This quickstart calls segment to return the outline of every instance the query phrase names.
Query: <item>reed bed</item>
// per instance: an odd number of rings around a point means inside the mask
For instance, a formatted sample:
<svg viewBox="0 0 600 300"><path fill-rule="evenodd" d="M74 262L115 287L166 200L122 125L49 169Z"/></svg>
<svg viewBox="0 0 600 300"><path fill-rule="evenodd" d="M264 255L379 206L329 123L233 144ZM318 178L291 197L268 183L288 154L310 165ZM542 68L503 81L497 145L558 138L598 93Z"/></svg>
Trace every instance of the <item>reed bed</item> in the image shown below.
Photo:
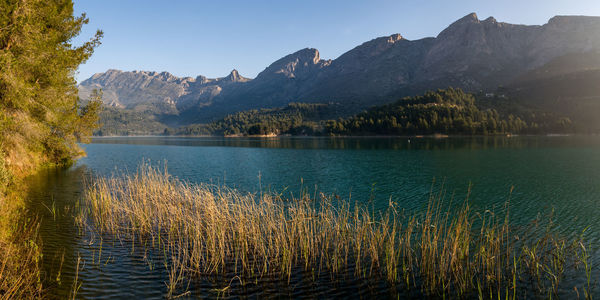
<svg viewBox="0 0 600 300"><path fill-rule="evenodd" d="M466 201L457 209L450 210L444 203L442 193L432 195L425 213L406 214L392 201L384 211L375 211L361 204L324 196L316 197L304 194L292 199L268 193L256 195L216 186L191 184L173 177L167 171L143 164L134 175L92 179L80 204L79 225L101 235L105 235L162 253L169 276L168 291L170 298L189 278L227 274L242 282L265 276L278 276L287 282L300 267L316 281L321 275L334 279L352 277L387 281L391 285L426 295L513 299L533 294L551 297L558 294L565 275L569 272L583 273L588 283L578 287L568 287L587 299L593 295L588 250L582 240L568 242L555 236L548 230L538 238L521 241L511 230L507 212L500 220L490 212L474 213Z"/></svg>
<svg viewBox="0 0 600 300"><path fill-rule="evenodd" d="M24 217L20 207L20 202L16 202L21 200L12 194L10 198L5 198L0 193L0 211L2 211L0 218L0 299L34 299L42 297L42 288L40 278L40 266L41 250L39 247L39 223L37 219L28 219Z"/></svg>

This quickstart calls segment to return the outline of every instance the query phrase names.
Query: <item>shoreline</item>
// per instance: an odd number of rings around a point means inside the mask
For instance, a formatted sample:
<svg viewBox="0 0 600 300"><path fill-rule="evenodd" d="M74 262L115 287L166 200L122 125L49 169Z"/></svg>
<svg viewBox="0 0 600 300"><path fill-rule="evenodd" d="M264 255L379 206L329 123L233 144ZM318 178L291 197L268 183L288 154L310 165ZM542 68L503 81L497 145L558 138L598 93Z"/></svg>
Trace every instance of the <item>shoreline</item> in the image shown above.
<svg viewBox="0 0 600 300"><path fill-rule="evenodd" d="M328 138L353 138L380 139L393 138L436 139L459 138L503 138L526 137L562 137L585 136L598 136L598 134L579 134L575 133L571 134L518 134L496 135L343 135L333 136L311 135L260 135L238 136L203 135L126 135L104 136L91 136L92 139L130 138L211 138L234 139L252 138L271 139L282 139L286 138L291 139L305 139Z"/></svg>

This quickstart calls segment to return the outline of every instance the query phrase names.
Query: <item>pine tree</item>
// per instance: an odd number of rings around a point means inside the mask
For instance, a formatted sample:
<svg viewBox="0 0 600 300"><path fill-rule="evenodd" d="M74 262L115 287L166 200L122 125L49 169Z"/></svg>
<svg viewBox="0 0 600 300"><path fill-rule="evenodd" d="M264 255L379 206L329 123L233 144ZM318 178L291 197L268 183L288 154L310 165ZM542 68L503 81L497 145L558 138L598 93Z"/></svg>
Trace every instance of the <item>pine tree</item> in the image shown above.
<svg viewBox="0 0 600 300"><path fill-rule="evenodd" d="M83 25L88 23L86 15L74 17L72 0L2 0L0 5L0 150L5 153L7 164L20 169L32 168L41 163L66 164L82 152L76 143L85 139L97 125L97 114L100 107L98 101L91 101L82 109L78 100L76 83L74 76L78 66L87 60L99 43L103 33L99 31L89 41L80 46L73 46L72 41L80 32Z"/></svg>

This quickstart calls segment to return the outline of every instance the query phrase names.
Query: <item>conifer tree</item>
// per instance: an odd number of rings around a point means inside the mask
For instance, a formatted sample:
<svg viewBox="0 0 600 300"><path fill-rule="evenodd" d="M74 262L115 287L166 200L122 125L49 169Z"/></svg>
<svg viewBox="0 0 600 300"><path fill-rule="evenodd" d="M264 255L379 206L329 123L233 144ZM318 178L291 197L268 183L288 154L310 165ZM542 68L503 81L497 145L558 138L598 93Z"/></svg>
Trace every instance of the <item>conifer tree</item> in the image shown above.
<svg viewBox="0 0 600 300"><path fill-rule="evenodd" d="M74 16L72 0L0 0L0 153L4 152L6 164L21 169L32 168L41 163L66 164L82 152L76 143L84 139L97 124L97 114L100 107L98 101L90 101L82 108L78 98L75 76L78 66L87 60L99 43L103 33L99 30L90 40L78 46L72 44L74 38L79 35L82 26L89 22L85 15Z"/></svg>

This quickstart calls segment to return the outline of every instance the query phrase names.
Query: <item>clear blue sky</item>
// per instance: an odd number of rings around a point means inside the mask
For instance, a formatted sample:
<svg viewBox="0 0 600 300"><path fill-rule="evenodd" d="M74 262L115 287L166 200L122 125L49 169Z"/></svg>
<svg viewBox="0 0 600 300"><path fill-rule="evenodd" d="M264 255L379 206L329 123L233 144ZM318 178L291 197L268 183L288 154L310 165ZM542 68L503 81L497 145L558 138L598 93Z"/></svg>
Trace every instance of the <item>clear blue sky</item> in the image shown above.
<svg viewBox="0 0 600 300"><path fill-rule="evenodd" d="M80 67L77 79L81 81L98 72L103 72L111 68L125 70L167 71L177 76L194 76L223 77L235 68L245 77L254 77L272 62L286 55L306 47L318 48L323 59L334 59L357 45L377 37L398 33L409 39L417 39L434 36L454 21L474 11L481 20L493 15L498 21L522 24L543 24L554 15L589 15L600 16L600 0L571 1L557 0L505 0L499 1L477 0L460 1L440 0L376 0L362 1L340 0L245 0L182 1L128 0L74 0L76 13L86 13L90 20L75 44L91 37L96 29L102 29L105 34L102 44L88 62Z"/></svg>

